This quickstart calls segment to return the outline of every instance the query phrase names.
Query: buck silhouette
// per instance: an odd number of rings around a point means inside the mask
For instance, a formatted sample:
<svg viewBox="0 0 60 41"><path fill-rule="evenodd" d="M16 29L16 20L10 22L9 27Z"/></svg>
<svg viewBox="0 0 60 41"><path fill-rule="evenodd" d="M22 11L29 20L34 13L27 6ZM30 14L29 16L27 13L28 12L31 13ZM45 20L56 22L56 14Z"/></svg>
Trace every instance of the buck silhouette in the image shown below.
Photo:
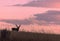
<svg viewBox="0 0 60 41"><path fill-rule="evenodd" d="M19 31L19 27L20 29L21 25L16 25L17 28L12 28L12 31Z"/></svg>

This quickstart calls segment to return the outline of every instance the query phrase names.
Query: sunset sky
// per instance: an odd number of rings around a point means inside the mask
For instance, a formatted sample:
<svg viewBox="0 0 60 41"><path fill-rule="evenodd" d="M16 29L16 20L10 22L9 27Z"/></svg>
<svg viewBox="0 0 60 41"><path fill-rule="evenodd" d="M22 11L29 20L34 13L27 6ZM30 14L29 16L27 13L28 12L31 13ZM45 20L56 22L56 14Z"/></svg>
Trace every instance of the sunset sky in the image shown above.
<svg viewBox="0 0 60 41"><path fill-rule="evenodd" d="M49 27L52 28L53 30L56 31L56 33L59 33L60 28L59 28L60 26L59 26L60 25L60 0L0 0L0 20L1 22L11 23L11 24L22 24L23 26L22 27L24 28L25 25L26 27L31 27L29 25L31 25L31 24L34 25L34 27L37 27L33 29L38 30L38 26L41 26L41 29L42 27L46 27L45 29L48 29L47 27ZM48 24L52 24L52 25L48 25ZM28 30L27 28L24 29ZM57 28L56 30L53 29ZM37 24L37 26L35 26ZM40 25L40 24L42 24ZM56 25L54 26L54 25ZM54 27L56 27L54 28ZM58 29L59 28L59 30ZM58 26L57 26L58 25ZM58 28L57 27L58 27ZM31 28L30 28L31 29ZM44 28L43 28L44 29Z"/></svg>

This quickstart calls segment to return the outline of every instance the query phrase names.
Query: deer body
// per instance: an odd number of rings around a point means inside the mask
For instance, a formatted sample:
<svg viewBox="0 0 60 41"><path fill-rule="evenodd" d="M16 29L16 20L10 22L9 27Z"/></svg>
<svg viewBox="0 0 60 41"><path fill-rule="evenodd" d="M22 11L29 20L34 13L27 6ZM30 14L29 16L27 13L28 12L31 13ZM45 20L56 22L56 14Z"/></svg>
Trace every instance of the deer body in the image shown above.
<svg viewBox="0 0 60 41"><path fill-rule="evenodd" d="M19 29L21 25L17 26L19 25L16 25L17 28L12 28L12 31L19 31Z"/></svg>
<svg viewBox="0 0 60 41"><path fill-rule="evenodd" d="M19 28L12 28L13 32L15 29L15 31L19 31Z"/></svg>

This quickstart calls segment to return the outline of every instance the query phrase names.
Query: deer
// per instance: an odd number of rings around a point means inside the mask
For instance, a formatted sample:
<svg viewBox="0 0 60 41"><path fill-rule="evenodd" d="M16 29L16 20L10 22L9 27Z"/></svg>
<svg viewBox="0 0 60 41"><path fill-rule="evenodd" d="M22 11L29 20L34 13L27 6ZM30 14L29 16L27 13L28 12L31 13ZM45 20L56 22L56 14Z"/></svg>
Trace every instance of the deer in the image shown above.
<svg viewBox="0 0 60 41"><path fill-rule="evenodd" d="M18 28L12 28L12 31L19 31L19 29L21 26L22 25L17 26L19 25L14 25Z"/></svg>

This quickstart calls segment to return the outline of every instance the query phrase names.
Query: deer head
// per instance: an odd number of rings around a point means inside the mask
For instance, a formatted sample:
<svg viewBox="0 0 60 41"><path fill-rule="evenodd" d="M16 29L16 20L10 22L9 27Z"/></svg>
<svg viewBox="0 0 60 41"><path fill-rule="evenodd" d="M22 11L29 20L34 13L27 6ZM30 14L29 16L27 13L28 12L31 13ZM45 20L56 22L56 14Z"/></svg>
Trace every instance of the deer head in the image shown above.
<svg viewBox="0 0 60 41"><path fill-rule="evenodd" d="M21 25L17 25L16 23L16 27L19 28L21 27Z"/></svg>

